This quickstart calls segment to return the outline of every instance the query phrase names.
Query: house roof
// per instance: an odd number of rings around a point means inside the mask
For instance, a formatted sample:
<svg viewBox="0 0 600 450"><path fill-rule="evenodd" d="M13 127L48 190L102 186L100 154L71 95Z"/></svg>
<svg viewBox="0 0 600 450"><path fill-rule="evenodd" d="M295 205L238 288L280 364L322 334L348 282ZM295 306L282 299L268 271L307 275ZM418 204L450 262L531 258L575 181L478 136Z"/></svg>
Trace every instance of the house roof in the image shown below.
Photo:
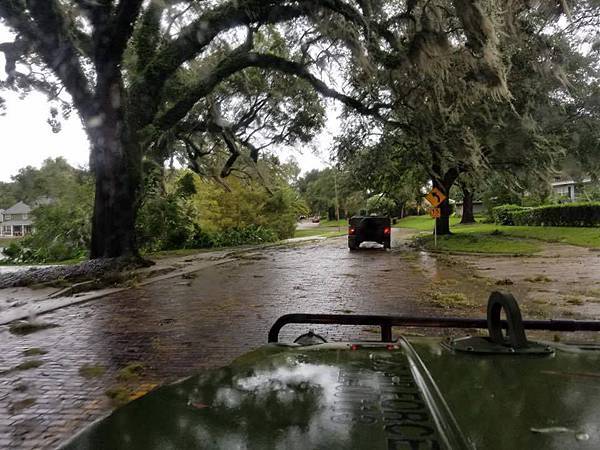
<svg viewBox="0 0 600 450"><path fill-rule="evenodd" d="M562 186L575 185L579 183L586 184L591 183L592 180L590 178L586 178L579 181L580 182L571 179L569 180L564 180L551 183L552 186L555 187Z"/></svg>
<svg viewBox="0 0 600 450"><path fill-rule="evenodd" d="M4 211L4 214L27 214L31 212L31 207L23 202L19 202Z"/></svg>

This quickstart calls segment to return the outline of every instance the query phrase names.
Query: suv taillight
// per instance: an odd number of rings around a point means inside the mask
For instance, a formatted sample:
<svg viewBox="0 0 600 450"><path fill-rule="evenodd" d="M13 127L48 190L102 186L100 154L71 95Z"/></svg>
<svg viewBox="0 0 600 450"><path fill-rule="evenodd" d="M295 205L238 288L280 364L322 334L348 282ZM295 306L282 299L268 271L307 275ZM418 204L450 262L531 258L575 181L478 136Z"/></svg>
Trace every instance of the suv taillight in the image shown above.
<svg viewBox="0 0 600 450"><path fill-rule="evenodd" d="M351 227L349 227L348 230L348 234L350 235L354 235L355 233L355 228Z"/></svg>
<svg viewBox="0 0 600 450"><path fill-rule="evenodd" d="M385 235L389 235L391 232L391 228L389 227L385 227L384 229L384 233Z"/></svg>

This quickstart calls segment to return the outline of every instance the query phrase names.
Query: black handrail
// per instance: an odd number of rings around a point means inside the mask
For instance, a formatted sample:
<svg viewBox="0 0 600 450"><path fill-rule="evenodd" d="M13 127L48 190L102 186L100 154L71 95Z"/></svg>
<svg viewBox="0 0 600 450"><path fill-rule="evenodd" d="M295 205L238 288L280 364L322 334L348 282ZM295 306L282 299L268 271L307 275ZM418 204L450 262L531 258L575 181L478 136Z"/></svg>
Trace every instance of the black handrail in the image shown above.
<svg viewBox="0 0 600 450"><path fill-rule="evenodd" d="M372 325L381 327L381 342L392 342L392 327L396 326L405 327L446 328L481 329L488 329L488 323L487 319L480 319L449 317L426 317L404 316L323 314L287 314L278 318L272 326L268 335L268 342L278 342L280 330L286 325L294 323L301 324L357 325ZM554 320L523 320L524 329L570 332L579 331L600 331L600 321ZM507 329L506 321L502 321L502 328Z"/></svg>

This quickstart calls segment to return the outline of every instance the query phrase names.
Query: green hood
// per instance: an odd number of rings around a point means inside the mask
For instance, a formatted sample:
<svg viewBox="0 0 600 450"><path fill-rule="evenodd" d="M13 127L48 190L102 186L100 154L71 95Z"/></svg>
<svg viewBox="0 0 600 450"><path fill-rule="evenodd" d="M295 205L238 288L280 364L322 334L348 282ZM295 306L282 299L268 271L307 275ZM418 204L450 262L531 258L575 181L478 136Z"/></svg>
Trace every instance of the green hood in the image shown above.
<svg viewBox="0 0 600 450"><path fill-rule="evenodd" d="M380 343L324 344L305 347L270 344L240 358L228 367L204 373L161 388L113 412L110 416L93 424L63 447L67 449L355 449L441 449L445 448L518 449L600 449L600 393L599 352L561 345L554 354L545 356L517 355L478 355L455 352L443 346L438 338L412 338L393 345Z"/></svg>

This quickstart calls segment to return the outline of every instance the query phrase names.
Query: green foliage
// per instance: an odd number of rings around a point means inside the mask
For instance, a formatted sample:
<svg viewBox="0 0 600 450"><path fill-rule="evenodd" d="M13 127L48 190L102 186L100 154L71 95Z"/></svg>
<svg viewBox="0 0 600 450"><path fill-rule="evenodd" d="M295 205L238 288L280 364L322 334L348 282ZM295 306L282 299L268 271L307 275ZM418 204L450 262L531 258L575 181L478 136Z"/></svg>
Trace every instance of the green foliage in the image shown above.
<svg viewBox="0 0 600 450"><path fill-rule="evenodd" d="M593 203L573 203L558 205L551 205L525 209L514 213L513 216L514 225L542 226L575 227L595 227L600 226L600 202Z"/></svg>
<svg viewBox="0 0 600 450"><path fill-rule="evenodd" d="M197 232L194 222L193 212L182 198L175 194L168 194L164 197L158 196L147 198L138 213L136 232L140 248L145 251L149 252L173 249L185 248L189 246L191 237Z"/></svg>
<svg viewBox="0 0 600 450"><path fill-rule="evenodd" d="M522 211L527 208L521 206L512 204L506 204L508 205L503 205L492 208L492 218L495 223L502 225L515 225L513 215L517 212Z"/></svg>
<svg viewBox="0 0 600 450"><path fill-rule="evenodd" d="M335 214L336 202L339 206L340 214L341 218L348 217L359 213L360 209L365 207L367 196L364 191L357 183L355 174L347 170L339 170L336 168L327 168L322 170L313 170L305 174L305 176L298 180L297 185L298 190L302 198L306 203L311 213L315 215L320 215L327 214L330 220L335 219ZM336 196L336 187L337 189L337 199Z"/></svg>
<svg viewBox="0 0 600 450"><path fill-rule="evenodd" d="M0 208L7 204L8 200L13 201L13 200L22 201L31 205L36 201L42 198L58 199L79 185L88 181L89 174L82 170L74 168L61 156L55 159L49 158L44 161L40 169L30 166L20 169L18 173L12 177L12 182L10 188L6 186L0 190ZM2 190L11 192L2 196ZM11 202L8 206L12 206Z"/></svg>
<svg viewBox="0 0 600 450"><path fill-rule="evenodd" d="M251 225L241 228L232 228L219 232L211 233L212 246L217 247L221 247L236 246L250 244L258 244L276 241L278 236L273 230L256 225Z"/></svg>
<svg viewBox="0 0 600 450"><path fill-rule="evenodd" d="M79 183L72 180L64 184L62 192L56 191L51 203L39 206L33 210L34 233L12 243L4 250L4 254L13 262L26 263L36 263L57 262L66 260L84 258L88 252L91 236L91 220L93 204L93 185L90 177L81 176ZM56 173L57 183L60 183L60 175ZM68 173L62 175L69 177Z"/></svg>
<svg viewBox="0 0 600 450"><path fill-rule="evenodd" d="M293 237L297 216L306 210L304 203L290 186L282 180L278 174L269 173L271 187L267 189L263 183L252 179L243 180L233 177L229 177L224 185L209 181L197 179L197 185L198 194L190 199L198 213L197 220L200 228L208 232L224 232L228 230L239 230L254 226L271 230L277 238L282 239Z"/></svg>
<svg viewBox="0 0 600 450"><path fill-rule="evenodd" d="M268 191L262 183L252 178L246 180L230 177L226 180L227 184L201 179L191 171L175 172L171 173L166 183L166 192L155 191L147 197L138 214L137 231L140 248L146 252L152 252L188 248L203 248L222 247L269 242L292 237L295 229L297 215L305 210L305 205L285 181L282 174L266 170L264 175L275 185Z"/></svg>
<svg viewBox="0 0 600 450"><path fill-rule="evenodd" d="M6 209L10 207L19 201L16 192L16 188L15 183L0 182L0 209Z"/></svg>
<svg viewBox="0 0 600 450"><path fill-rule="evenodd" d="M265 225L273 232L276 237L282 238L289 238L293 236L296 226L296 221L301 212L305 211L304 205L299 200L293 190L288 188L281 188L273 192L266 200L262 209L264 215Z"/></svg>
<svg viewBox="0 0 600 450"><path fill-rule="evenodd" d="M95 378L102 376L106 372L106 368L104 366L97 364L83 364L79 369L79 373L82 377L90 379Z"/></svg>
<svg viewBox="0 0 600 450"><path fill-rule="evenodd" d="M394 200L384 195L377 195L370 197L367 201L367 207L369 214L376 213L374 214L389 216L393 216L397 208L396 204Z"/></svg>

